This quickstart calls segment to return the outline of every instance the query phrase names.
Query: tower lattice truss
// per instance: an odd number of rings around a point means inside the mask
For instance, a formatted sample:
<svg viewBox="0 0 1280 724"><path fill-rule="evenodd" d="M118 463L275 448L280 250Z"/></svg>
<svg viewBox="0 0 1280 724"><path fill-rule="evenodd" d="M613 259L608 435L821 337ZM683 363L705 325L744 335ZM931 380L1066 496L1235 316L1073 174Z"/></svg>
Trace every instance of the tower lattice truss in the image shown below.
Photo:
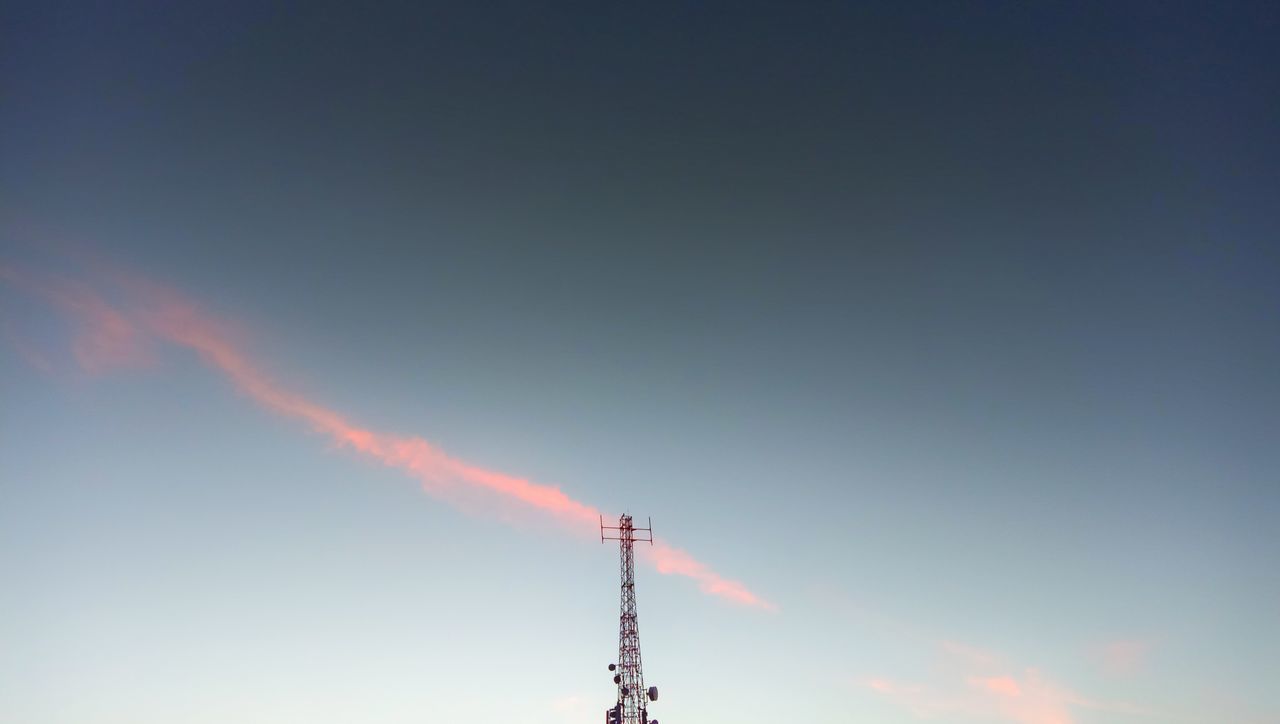
<svg viewBox="0 0 1280 724"><path fill-rule="evenodd" d="M606 711L606 724L657 724L656 720L649 721L647 706L658 698L657 687L645 688L642 665L634 577L634 542L652 542L652 527L636 528L630 515L622 515L617 526L604 526L601 519L601 540L619 540L621 588L619 631L619 645L617 663L610 666L617 689L617 703Z"/></svg>

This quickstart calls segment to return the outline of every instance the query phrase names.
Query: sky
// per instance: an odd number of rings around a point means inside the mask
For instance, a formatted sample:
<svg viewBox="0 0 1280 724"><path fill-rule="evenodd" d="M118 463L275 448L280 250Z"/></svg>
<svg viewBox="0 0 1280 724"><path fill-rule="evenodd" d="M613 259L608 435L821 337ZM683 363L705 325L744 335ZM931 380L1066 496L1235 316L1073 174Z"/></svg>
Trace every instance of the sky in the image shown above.
<svg viewBox="0 0 1280 724"><path fill-rule="evenodd" d="M619 600L617 546L599 541L599 518L652 520L657 543L638 552L636 578L646 682L662 690L649 714L664 722L1105 724L1280 723L1280 222L1280 10L1266 2L949 3L17 3L0 7L0 721L29 723L596 723L613 700Z"/></svg>

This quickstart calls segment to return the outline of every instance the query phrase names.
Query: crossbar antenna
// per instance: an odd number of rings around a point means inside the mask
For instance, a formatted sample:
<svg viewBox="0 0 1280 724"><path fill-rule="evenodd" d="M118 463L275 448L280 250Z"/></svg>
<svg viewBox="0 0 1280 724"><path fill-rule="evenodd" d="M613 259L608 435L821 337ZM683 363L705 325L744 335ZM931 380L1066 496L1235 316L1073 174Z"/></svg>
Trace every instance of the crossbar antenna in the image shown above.
<svg viewBox="0 0 1280 724"><path fill-rule="evenodd" d="M608 668L614 673L613 680L617 687L617 703L606 711L606 724L658 724L657 720L648 720L647 705L658 698L658 687L645 688L641 659L634 577L634 542L653 542L651 518L646 528L635 528L632 516L623 514L620 518L617 526L605 526L600 518L601 541L619 540L621 584L618 660L616 664L610 664Z"/></svg>

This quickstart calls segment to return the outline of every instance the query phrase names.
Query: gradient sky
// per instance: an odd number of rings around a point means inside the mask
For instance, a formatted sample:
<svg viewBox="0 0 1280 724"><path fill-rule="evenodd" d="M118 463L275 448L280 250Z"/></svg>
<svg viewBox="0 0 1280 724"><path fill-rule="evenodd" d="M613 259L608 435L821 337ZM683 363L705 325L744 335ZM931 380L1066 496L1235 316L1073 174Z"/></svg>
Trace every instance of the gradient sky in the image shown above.
<svg viewBox="0 0 1280 724"><path fill-rule="evenodd" d="M1273 3L397 3L376 9L353 3L41 3L5 2L0 30L0 721L28 723L596 723L615 695L607 670L617 650L617 550L594 539L594 513L648 515L667 544L636 571L646 678L664 692L651 713L663 722L1280 723L1280 84L1280 12Z"/></svg>

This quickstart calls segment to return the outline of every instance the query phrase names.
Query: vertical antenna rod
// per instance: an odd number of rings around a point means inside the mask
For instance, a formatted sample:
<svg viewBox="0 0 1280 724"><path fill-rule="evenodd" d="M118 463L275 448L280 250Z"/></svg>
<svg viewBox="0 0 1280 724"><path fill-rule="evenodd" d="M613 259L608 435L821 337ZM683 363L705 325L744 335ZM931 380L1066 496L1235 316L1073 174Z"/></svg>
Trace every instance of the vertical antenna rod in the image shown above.
<svg viewBox="0 0 1280 724"><path fill-rule="evenodd" d="M658 693L656 686L645 690L641 660L634 578L634 553L633 548L635 541L653 543L651 519L647 528L635 528L631 515L621 515L618 526L604 526L602 516L600 521L601 541L618 540L620 551L621 593L618 662L608 668L614 672L614 681L617 685L617 704L606 712L606 724L658 724L648 720L647 703L657 699Z"/></svg>

